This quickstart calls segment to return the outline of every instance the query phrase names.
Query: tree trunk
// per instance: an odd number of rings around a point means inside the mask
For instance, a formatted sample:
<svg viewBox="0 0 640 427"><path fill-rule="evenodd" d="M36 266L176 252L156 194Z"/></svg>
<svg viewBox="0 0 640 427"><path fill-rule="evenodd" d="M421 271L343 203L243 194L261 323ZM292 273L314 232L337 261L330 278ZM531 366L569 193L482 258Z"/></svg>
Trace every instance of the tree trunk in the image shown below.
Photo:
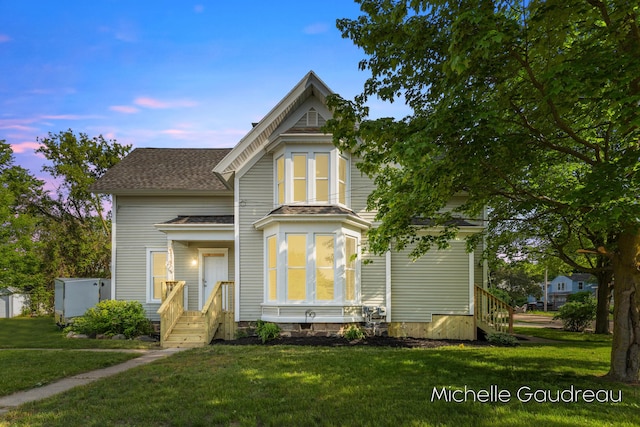
<svg viewBox="0 0 640 427"><path fill-rule="evenodd" d="M637 230L622 232L617 240L617 250L612 259L614 274L614 330L611 354L611 365L608 376L614 380L626 382L635 382L639 381L640 355L640 272L638 268L640 260L640 235Z"/></svg>
<svg viewBox="0 0 640 427"><path fill-rule="evenodd" d="M609 270L610 271L603 271L596 274L598 280L597 301L595 332L597 334L609 334L609 310L610 306L611 284L613 272Z"/></svg>

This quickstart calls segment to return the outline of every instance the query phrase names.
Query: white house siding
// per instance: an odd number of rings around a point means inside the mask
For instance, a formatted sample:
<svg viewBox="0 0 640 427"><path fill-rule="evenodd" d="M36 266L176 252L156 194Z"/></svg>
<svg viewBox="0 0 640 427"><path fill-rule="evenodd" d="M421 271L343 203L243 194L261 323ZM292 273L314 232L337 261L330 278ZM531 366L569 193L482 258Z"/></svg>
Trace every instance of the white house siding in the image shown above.
<svg viewBox="0 0 640 427"><path fill-rule="evenodd" d="M377 256L366 252L362 253L361 264L361 301L363 305L375 306L386 305L385 297L386 291L386 271L385 256ZM353 156L350 161L351 191L351 208L357 215L370 222L374 222L375 212L366 210L367 204L367 198L369 194L373 189L373 182L358 169L356 165L359 159ZM366 232L361 241L361 248L366 249L367 243Z"/></svg>
<svg viewBox="0 0 640 427"><path fill-rule="evenodd" d="M264 257L263 250L264 241L262 232L256 230L252 224L269 213L273 208L273 156L269 154L258 160L248 172L239 178L239 235L240 257L239 264L240 276L239 280L240 304L240 321L255 321L261 317L261 305L263 301L263 261Z"/></svg>
<svg viewBox="0 0 640 427"><path fill-rule="evenodd" d="M351 181L350 185L351 195L351 204L350 208L359 216L368 221L373 222L377 211L367 211L367 200L368 196L374 189L372 180L365 175L357 168L356 164L360 159L352 156L350 163L350 171Z"/></svg>
<svg viewBox="0 0 640 427"><path fill-rule="evenodd" d="M449 249L440 251L433 249L414 262L407 256L411 249L406 249L400 252L393 251L391 257L391 322L430 322L432 314L460 314L465 315L469 313L470 303L469 276L469 254L465 251L465 241L453 241Z"/></svg>
<svg viewBox="0 0 640 427"><path fill-rule="evenodd" d="M150 247L167 247L167 235L155 229L154 224L166 222L180 215L233 215L233 196L214 197L194 196L170 196L164 197L122 196L116 197L116 241L115 260L117 265L115 298L121 300L136 300L141 302L152 320L158 320L157 311L159 304L147 304L146 250ZM187 273L191 279L194 275L186 271L182 271L177 267L178 263L191 255L191 249L176 243L176 280L181 280L180 273ZM194 279L187 281L189 296L189 305L192 305L194 294L197 302L197 271Z"/></svg>

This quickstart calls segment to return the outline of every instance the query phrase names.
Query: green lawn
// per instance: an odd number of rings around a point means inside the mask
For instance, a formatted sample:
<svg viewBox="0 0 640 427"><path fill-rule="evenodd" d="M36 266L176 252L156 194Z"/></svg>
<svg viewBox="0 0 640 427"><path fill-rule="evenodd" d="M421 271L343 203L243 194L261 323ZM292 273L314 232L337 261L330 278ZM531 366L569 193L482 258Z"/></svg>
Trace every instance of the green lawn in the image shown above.
<svg viewBox="0 0 640 427"><path fill-rule="evenodd" d="M2 369L0 385L0 397L19 391L42 386L58 379L120 363L139 356L140 354L125 353L113 351L105 352L93 352L62 350L0 350L0 365Z"/></svg>
<svg viewBox="0 0 640 427"><path fill-rule="evenodd" d="M529 344L514 348L456 346L433 349L400 349L357 347L322 348L283 346L214 346L179 353L173 356L40 402L25 405L0 419L0 426L101 426L105 425L158 426L260 425L289 426L325 425L330 426L428 426L432 425L465 426L515 426L519 425L570 426L640 426L640 387L610 382L600 377L608 371L609 342L568 340L561 332L555 337L564 341L551 344ZM527 394L516 395L521 386L543 394L572 389L612 391L614 399L622 393L621 403L550 403L525 402ZM434 391L465 388L476 392L496 387L509 392L512 396L507 403L484 403L468 401L461 403L432 400Z"/></svg>
<svg viewBox="0 0 640 427"><path fill-rule="evenodd" d="M64 334L55 324L53 318L48 317L24 318L0 319L0 397L19 391L44 385L58 379L120 363L140 355L115 351L103 352L75 351L73 349L133 349L160 348L155 344L129 340L103 340L67 339Z"/></svg>
<svg viewBox="0 0 640 427"><path fill-rule="evenodd" d="M157 343L149 343L133 340L120 340L68 339L62 331L56 325L52 317L38 317L34 318L24 317L22 318L0 319L0 348L47 348L70 349L98 348L109 349L159 348Z"/></svg>

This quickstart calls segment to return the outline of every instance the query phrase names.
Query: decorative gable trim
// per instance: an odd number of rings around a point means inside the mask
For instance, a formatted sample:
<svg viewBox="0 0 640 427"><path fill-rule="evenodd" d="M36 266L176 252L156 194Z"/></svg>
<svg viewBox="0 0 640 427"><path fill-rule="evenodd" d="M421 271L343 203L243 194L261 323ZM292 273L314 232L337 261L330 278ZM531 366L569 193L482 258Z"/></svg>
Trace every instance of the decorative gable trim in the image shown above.
<svg viewBox="0 0 640 427"><path fill-rule="evenodd" d="M270 142L269 138L280 125L288 118L291 113L302 106L305 101L312 97L317 97L322 104L329 94L333 93L328 87L314 72L310 71L268 114L249 131L223 160L217 164L213 170L215 174L228 182L233 179L233 173L239 170L256 156L261 154L265 146Z"/></svg>

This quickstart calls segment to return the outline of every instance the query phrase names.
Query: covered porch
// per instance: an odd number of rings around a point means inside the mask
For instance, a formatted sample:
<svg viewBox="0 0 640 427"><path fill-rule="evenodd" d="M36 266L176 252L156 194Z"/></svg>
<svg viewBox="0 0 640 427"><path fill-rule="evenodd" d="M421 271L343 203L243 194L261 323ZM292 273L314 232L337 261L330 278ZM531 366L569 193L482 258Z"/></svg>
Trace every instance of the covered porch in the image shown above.
<svg viewBox="0 0 640 427"><path fill-rule="evenodd" d="M157 312L160 317L161 343L163 347L189 347L206 345L214 338L231 339L235 334L234 309L235 294L234 277L235 254L234 247L234 215L221 216L179 216L169 221L155 225L156 229L166 234L166 278L157 282L161 289L161 305Z"/></svg>

